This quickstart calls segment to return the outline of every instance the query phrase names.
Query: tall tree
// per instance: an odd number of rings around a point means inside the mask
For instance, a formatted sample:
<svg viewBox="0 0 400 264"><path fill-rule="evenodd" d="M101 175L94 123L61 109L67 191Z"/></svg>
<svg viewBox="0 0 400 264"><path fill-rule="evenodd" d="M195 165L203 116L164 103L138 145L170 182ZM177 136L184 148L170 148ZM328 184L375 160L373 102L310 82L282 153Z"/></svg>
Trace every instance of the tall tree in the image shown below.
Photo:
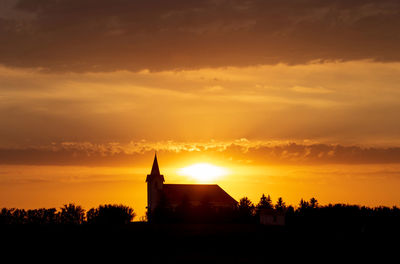
<svg viewBox="0 0 400 264"><path fill-rule="evenodd" d="M241 221L246 222L250 222L253 218L255 210L255 207L248 197L244 197L242 198L241 198L238 205L239 217Z"/></svg>
<svg viewBox="0 0 400 264"><path fill-rule="evenodd" d="M273 208L272 201L270 197L270 195L266 196L263 193L258 204L257 205L257 209L271 209Z"/></svg>
<svg viewBox="0 0 400 264"><path fill-rule="evenodd" d="M284 211L286 209L286 205L282 198L283 197L279 197L275 206L275 209L279 211Z"/></svg>
<svg viewBox="0 0 400 264"><path fill-rule="evenodd" d="M317 208L318 206L318 200L313 197L310 199L310 207L313 208Z"/></svg>
<svg viewBox="0 0 400 264"><path fill-rule="evenodd" d="M301 198L299 205L299 209L301 210L306 209L310 207L309 202L302 199Z"/></svg>

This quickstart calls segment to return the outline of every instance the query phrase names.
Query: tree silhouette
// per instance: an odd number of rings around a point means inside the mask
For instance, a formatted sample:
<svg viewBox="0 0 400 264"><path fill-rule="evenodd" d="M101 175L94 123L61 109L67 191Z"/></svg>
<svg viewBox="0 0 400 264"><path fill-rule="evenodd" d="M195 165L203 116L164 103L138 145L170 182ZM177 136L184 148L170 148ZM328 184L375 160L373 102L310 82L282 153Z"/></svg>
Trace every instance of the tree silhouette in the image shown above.
<svg viewBox="0 0 400 264"><path fill-rule="evenodd" d="M262 195L258 204L257 205L257 209L271 209L273 208L272 201L269 194L267 197L263 194Z"/></svg>
<svg viewBox="0 0 400 264"><path fill-rule="evenodd" d="M57 223L57 218L56 209L54 208L45 209L47 208L41 208L39 209L35 209L29 210L26 212L19 211L18 213L17 209L14 213L16 216L19 215L19 217L22 217L24 217L26 222L30 224L53 224ZM19 222L23 219L20 218Z"/></svg>
<svg viewBox="0 0 400 264"><path fill-rule="evenodd" d="M243 222L248 222L253 220L253 219L255 208L254 204L252 203L248 197L244 197L240 199L238 206L239 220Z"/></svg>
<svg viewBox="0 0 400 264"><path fill-rule="evenodd" d="M318 207L318 203L317 198L316 200L313 196L310 200L310 203L309 204L311 208L317 208Z"/></svg>
<svg viewBox="0 0 400 264"><path fill-rule="evenodd" d="M301 199L299 204L299 208L300 210L304 210L310 207L309 202L305 201L306 200Z"/></svg>
<svg viewBox="0 0 400 264"><path fill-rule="evenodd" d="M12 214L13 220L12 218L12 223L15 224L26 224L27 222L27 212L23 209L15 209ZM56 215L55 216L56 218Z"/></svg>
<svg viewBox="0 0 400 264"><path fill-rule="evenodd" d="M0 224L12 224L13 220L13 213L15 209L13 208L10 209L6 208L2 208L1 212L0 213Z"/></svg>
<svg viewBox="0 0 400 264"><path fill-rule="evenodd" d="M12 209L2 208L0 215L0 223L7 224L56 224L58 220L58 215L55 208L51 208L47 209L46 208L32 209L25 211L24 209L20 209L10 208Z"/></svg>
<svg viewBox="0 0 400 264"><path fill-rule="evenodd" d="M74 204L69 204L62 207L61 206L61 211L59 215L59 219L60 223L65 224L82 224L84 220L85 212L85 211L81 206L77 206Z"/></svg>
<svg viewBox="0 0 400 264"><path fill-rule="evenodd" d="M282 197L279 197L275 206L275 209L282 212L283 211L287 208L286 207L285 201L284 203Z"/></svg>
<svg viewBox="0 0 400 264"><path fill-rule="evenodd" d="M95 223L96 219L98 216L98 209L96 208L91 208L91 209L87 211L86 215L86 219L87 223L91 223L89 224Z"/></svg>
<svg viewBox="0 0 400 264"><path fill-rule="evenodd" d="M132 221L136 214L135 214L133 209L127 206L121 205L113 205L109 204L107 205L101 205L97 208L90 209L87 213L87 222L93 224L126 224Z"/></svg>

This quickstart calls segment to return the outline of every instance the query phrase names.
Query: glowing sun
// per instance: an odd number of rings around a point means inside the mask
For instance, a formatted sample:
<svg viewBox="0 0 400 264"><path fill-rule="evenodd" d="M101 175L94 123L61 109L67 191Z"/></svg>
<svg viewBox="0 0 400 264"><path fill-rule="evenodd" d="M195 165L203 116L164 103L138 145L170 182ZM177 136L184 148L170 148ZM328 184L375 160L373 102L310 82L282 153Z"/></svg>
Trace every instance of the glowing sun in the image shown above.
<svg viewBox="0 0 400 264"><path fill-rule="evenodd" d="M205 182L209 182L217 179L218 178L227 174L227 170L221 167L206 163L198 163L179 169L177 173L184 176L188 176L198 181Z"/></svg>

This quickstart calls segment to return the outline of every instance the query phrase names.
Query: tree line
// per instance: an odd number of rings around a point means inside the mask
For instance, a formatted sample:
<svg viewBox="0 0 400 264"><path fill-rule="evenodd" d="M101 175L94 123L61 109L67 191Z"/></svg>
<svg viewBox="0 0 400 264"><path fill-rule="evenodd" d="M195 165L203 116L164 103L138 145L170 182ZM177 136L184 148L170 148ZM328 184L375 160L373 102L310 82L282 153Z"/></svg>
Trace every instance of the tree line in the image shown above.
<svg viewBox="0 0 400 264"><path fill-rule="evenodd" d="M69 203L71 204L66 204L58 210L55 208L48 208L32 209L28 210L12 208L2 208L0 212L0 224L65 224L69 225L92 224L126 224L132 221L136 215L133 209L127 206L121 205L113 205L111 204L101 205L96 208L92 208L86 212L81 206Z"/></svg>
<svg viewBox="0 0 400 264"><path fill-rule="evenodd" d="M400 209L397 207L372 207L344 204L336 204L320 205L317 199L313 196L310 200L301 199L297 206L287 205L281 196L274 203L269 195L263 194L255 205L248 197L241 198L235 208L214 208L205 200L200 205L192 206L186 201L182 201L181 205L175 208L168 207L168 201L161 199L159 206L149 218L150 222L198 223L227 223L256 224L260 222L260 214L263 209L274 214L284 215L286 228L298 230L318 230L345 231L347 230L360 232L367 231L400 231Z"/></svg>
<svg viewBox="0 0 400 264"><path fill-rule="evenodd" d="M371 207L343 204L336 204L320 205L315 197L308 200L301 199L297 206L287 205L280 196L274 203L269 195L263 194L256 205L247 197L241 198L235 208L215 208L206 200L198 206L193 206L185 199L180 205L172 210L168 205L168 201L162 199L159 206L149 220L164 223L172 222L179 223L259 223L261 210L271 211L284 215L286 227L301 230L311 229L364 231L400 231L400 209L396 207ZM58 210L54 208L44 208L27 210L12 208L3 208L0 212L0 224L64 224L71 225L94 224L126 224L132 221L136 215L132 208L122 205L101 205L86 211L80 205L66 204Z"/></svg>
<svg viewBox="0 0 400 264"><path fill-rule="evenodd" d="M342 231L371 232L380 232L384 231L391 232L400 232L400 208L395 206L391 207L382 206L372 207L337 203L337 204L320 205L317 199L313 197L309 200L301 199L297 207L290 205L288 207L280 196L274 205L269 195L265 196L264 193L257 204L253 204L246 196L239 200L238 208L242 222L255 222L259 221L259 212L263 209L272 209L285 215L285 225L289 228L301 230L319 230Z"/></svg>

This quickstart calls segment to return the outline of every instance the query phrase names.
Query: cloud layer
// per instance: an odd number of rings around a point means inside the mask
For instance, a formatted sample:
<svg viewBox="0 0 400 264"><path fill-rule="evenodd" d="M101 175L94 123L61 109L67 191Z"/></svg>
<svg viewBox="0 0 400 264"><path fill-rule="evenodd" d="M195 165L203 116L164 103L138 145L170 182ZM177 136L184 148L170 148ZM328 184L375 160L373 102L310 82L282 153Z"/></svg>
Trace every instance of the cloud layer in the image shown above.
<svg viewBox="0 0 400 264"><path fill-rule="evenodd" d="M0 164L15 165L72 165L95 166L141 166L145 164L149 166L149 162L156 151L161 155L164 164L169 164L188 159L199 160L205 156L221 162L227 162L231 164L254 165L308 165L331 164L391 164L400 163L400 147L394 147L390 148L374 147L345 146L339 145L262 142L252 142L242 138L233 142L183 143L170 141L166 142L132 142L128 144L111 143L105 144L95 144L88 142L66 142L47 146L16 149L0 149Z"/></svg>
<svg viewBox="0 0 400 264"><path fill-rule="evenodd" d="M269 140L300 142L307 140L324 143L399 146L400 124L397 119L400 108L398 83L400 83L400 63L383 63L360 61L356 62L314 64L293 66L281 65L240 68L236 67L182 71L146 72L133 73L125 71L108 73L44 73L36 70L0 68L0 148L25 147L70 141L99 143L139 141L143 139L151 141L162 141L171 140L185 142L208 141L212 139L219 141L232 140L243 137L252 140Z"/></svg>
<svg viewBox="0 0 400 264"><path fill-rule="evenodd" d="M368 59L379 61L400 61L400 37L398 29L400 25L400 3L396 0L291 0L211 0L199 1L177 0L166 1L160 0L113 0L60 0L56 1L48 0L33 1L29 0L6 0L0 13L0 64L16 67L37 67L52 71L92 71L137 70L148 69L155 71L162 70L228 66L241 66L282 63L291 64L302 64L314 61L342 61Z"/></svg>

